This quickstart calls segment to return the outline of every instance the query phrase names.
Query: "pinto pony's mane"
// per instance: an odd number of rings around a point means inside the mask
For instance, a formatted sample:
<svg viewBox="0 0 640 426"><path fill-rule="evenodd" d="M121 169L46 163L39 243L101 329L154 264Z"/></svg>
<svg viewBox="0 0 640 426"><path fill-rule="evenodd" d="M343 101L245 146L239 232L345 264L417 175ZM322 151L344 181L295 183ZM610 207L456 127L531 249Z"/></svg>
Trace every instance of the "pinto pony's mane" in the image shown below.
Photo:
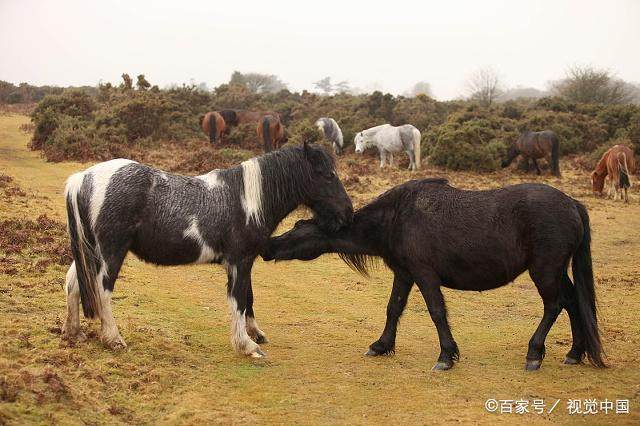
<svg viewBox="0 0 640 426"><path fill-rule="evenodd" d="M372 229L378 229L379 235L384 239L393 226L403 198L413 196L420 187L425 184L437 184L444 185L448 184L448 180L444 178L429 178L420 180L412 180L386 191L371 202L357 210L354 214L354 226L361 226L367 230ZM378 267L383 253L377 250L374 254L356 250L354 251L338 251L338 256L352 269L365 277L369 277L369 271ZM367 232L366 238L371 238L371 232Z"/></svg>
<svg viewBox="0 0 640 426"><path fill-rule="evenodd" d="M302 146L286 147L263 155L257 158L261 168L263 192L263 202L267 211L275 212L283 208L285 204L293 201L297 202L305 198L317 182L313 178L313 172L311 164L305 160L305 156L314 155L313 161L321 167L330 170L335 170L335 160L330 154L319 146L307 145L306 148Z"/></svg>

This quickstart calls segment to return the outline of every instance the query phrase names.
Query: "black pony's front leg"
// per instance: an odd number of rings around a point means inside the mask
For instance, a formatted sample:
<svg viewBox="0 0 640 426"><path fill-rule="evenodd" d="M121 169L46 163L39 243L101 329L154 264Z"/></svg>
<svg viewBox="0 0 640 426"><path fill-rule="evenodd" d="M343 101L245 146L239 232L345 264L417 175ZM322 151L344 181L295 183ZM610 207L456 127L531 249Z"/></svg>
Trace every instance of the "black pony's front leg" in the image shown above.
<svg viewBox="0 0 640 426"><path fill-rule="evenodd" d="M246 316L247 310L248 294L251 283L250 276L254 258L244 259L237 263L227 263L228 285L227 292L231 318L231 343L236 352L256 358L262 357L265 355L261 350L257 343L252 340L247 332L247 325Z"/></svg>
<svg viewBox="0 0 640 426"><path fill-rule="evenodd" d="M268 339L266 337L264 333L259 327L255 318L255 314L253 310L253 294L251 280L251 276L249 276L249 284L247 294L247 307L245 316L246 320L246 324L247 332L251 339L255 342L259 344L268 343Z"/></svg>
<svg viewBox="0 0 640 426"><path fill-rule="evenodd" d="M459 353L457 345L453 337L448 323L445 302L440 287L441 283L439 278L435 273L427 272L417 277L417 284L425 300L431 317L437 329L441 351L437 363L434 365L433 370L447 370L453 367L454 361L458 361Z"/></svg>
<svg viewBox="0 0 640 426"><path fill-rule="evenodd" d="M387 308L387 316L384 330L380 338L370 345L369 349L364 355L371 356L386 355L394 352L398 321L404 310L406 305L408 296L410 292L413 282L409 279L403 277L399 274L395 272L394 277L393 286Z"/></svg>

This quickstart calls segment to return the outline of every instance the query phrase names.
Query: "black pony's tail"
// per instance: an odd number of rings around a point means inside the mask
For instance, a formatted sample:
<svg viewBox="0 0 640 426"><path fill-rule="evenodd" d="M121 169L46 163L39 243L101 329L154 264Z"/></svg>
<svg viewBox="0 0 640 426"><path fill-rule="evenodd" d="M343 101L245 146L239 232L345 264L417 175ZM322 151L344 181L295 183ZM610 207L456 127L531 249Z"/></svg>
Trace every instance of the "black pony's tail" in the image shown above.
<svg viewBox="0 0 640 426"><path fill-rule="evenodd" d="M560 176L559 163L559 142L558 138L554 135L552 142L551 162L552 172L555 176Z"/></svg>
<svg viewBox="0 0 640 426"><path fill-rule="evenodd" d="M272 144L270 130L270 118L266 115L263 119L262 123L263 137L264 148L265 152L270 152L272 149Z"/></svg>
<svg viewBox="0 0 640 426"><path fill-rule="evenodd" d="M619 176L619 184L620 188L630 188L631 186L629 175L629 171L627 161L627 157L625 153L622 153L623 159L619 166L620 171Z"/></svg>
<svg viewBox="0 0 640 426"><path fill-rule="evenodd" d="M216 142L217 128L216 116L213 113L209 115L209 139L211 144L213 144Z"/></svg>
<svg viewBox="0 0 640 426"><path fill-rule="evenodd" d="M575 204L581 218L583 226L583 239L573 255L572 264L572 270L578 302L579 318L584 337L585 349L590 362L595 366L603 368L606 366L602 358L603 351L598 328L597 317L596 299L591 256L590 242L591 240L589 218L586 208L576 200Z"/></svg>

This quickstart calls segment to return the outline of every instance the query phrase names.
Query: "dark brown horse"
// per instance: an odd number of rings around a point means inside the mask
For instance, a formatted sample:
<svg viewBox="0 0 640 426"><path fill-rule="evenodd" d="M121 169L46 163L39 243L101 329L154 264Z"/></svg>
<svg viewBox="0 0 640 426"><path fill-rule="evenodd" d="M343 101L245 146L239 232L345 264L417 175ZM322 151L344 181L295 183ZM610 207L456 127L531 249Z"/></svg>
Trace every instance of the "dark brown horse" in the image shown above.
<svg viewBox="0 0 640 426"><path fill-rule="evenodd" d="M502 168L507 167L520 153L527 163L527 171L529 166L529 159L531 159L535 167L537 174L542 174L536 159L546 158L551 168L552 174L556 176L560 176L559 163L559 141L556 135L553 131L545 130L547 131L535 132L527 131L521 134L517 141L510 145L507 158L502 164Z"/></svg>
<svg viewBox="0 0 640 426"><path fill-rule="evenodd" d="M209 140L211 144L215 143L218 140L220 140L222 135L225 130L225 121L219 113L215 111L211 111L206 113L202 120L201 125L204 132L209 136Z"/></svg>
<svg viewBox="0 0 640 426"><path fill-rule="evenodd" d="M602 195L606 178L608 178L610 185L608 195L615 200L619 192L621 192L621 199L628 203L628 197L627 190L631 187L630 176L636 169L636 161L632 150L623 145L615 145L603 154L595 169L591 174L593 190L597 195ZM622 190L625 192L623 197Z"/></svg>
<svg viewBox="0 0 640 426"><path fill-rule="evenodd" d="M284 127L279 119L271 115L265 115L258 124L256 130L259 140L263 141L264 151L269 153L273 148L278 149L281 143L284 143L286 140L284 132Z"/></svg>

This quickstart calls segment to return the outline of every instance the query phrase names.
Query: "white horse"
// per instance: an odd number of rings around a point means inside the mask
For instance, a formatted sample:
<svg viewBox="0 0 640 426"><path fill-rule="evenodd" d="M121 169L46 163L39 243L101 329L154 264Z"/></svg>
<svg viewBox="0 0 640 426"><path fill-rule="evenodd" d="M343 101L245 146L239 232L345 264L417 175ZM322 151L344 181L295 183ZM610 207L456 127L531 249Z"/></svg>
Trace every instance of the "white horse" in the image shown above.
<svg viewBox="0 0 640 426"><path fill-rule="evenodd" d="M333 149L336 154L341 154L344 146L343 139L343 135L341 130L339 126L336 121L332 118L324 117L320 117L315 123L316 126L322 134L324 138L332 142Z"/></svg>
<svg viewBox="0 0 640 426"><path fill-rule="evenodd" d="M374 146L378 148L380 155L380 167L382 168L386 165L387 153L389 156L389 164L393 167L393 154L404 150L407 152L410 161L409 170L419 170L421 161L420 149L421 135L419 130L410 124L406 124L401 126L392 126L388 124L384 124L357 133L354 139L355 149L355 153L361 153L366 149Z"/></svg>

